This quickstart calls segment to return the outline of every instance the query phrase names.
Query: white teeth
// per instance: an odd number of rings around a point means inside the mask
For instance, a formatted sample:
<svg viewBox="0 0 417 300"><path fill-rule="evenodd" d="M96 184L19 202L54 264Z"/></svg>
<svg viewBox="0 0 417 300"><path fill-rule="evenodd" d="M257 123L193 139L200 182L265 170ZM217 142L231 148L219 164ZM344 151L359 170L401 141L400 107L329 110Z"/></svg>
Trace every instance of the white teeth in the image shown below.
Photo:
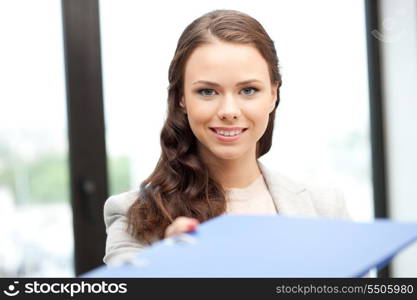
<svg viewBox="0 0 417 300"><path fill-rule="evenodd" d="M228 131L220 130L216 130L216 133L224 136L234 136L239 134L243 131L242 130Z"/></svg>

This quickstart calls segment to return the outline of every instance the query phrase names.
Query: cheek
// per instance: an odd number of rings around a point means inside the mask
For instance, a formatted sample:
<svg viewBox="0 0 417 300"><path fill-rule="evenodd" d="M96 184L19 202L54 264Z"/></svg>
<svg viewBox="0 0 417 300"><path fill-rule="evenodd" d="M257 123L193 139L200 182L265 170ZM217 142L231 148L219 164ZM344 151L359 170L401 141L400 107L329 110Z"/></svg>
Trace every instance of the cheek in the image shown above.
<svg viewBox="0 0 417 300"><path fill-rule="evenodd" d="M263 116L257 120L255 132L256 136L259 138L263 135L268 125L268 121L269 121L268 115L265 115Z"/></svg>
<svg viewBox="0 0 417 300"><path fill-rule="evenodd" d="M210 124L210 122L212 119L212 115L209 110L205 109L197 108L193 108L188 110L188 114L187 114L190 127L194 134L194 135L200 139L206 134L205 131Z"/></svg>
<svg viewBox="0 0 417 300"><path fill-rule="evenodd" d="M261 126L262 128L262 124L269 122L268 121L269 111L267 106L265 105L255 105L257 106L250 107L246 110L248 118L249 118L254 122L256 127Z"/></svg>

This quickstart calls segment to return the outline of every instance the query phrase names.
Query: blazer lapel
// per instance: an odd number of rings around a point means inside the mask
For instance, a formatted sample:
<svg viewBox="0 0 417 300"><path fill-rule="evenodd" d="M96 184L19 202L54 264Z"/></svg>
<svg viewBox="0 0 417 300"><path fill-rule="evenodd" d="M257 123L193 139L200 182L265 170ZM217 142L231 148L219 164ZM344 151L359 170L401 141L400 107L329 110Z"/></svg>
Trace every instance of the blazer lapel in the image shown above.
<svg viewBox="0 0 417 300"><path fill-rule="evenodd" d="M258 164L260 168L277 210L279 214L304 217L316 216L318 215L308 191L305 187L290 180L290 179L279 173L270 169L258 160Z"/></svg>

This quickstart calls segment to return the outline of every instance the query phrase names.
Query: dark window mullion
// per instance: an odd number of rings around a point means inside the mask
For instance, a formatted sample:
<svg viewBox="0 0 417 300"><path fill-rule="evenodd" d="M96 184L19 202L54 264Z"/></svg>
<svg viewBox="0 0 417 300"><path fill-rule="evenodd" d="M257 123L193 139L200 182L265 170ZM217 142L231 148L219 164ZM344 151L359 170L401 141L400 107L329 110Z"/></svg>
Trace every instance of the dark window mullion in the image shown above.
<svg viewBox="0 0 417 300"><path fill-rule="evenodd" d="M370 102L370 117L372 164L373 196L374 194L374 214L376 218L388 218L389 216L387 205L387 194L388 190L386 176L386 168L383 114L383 98L381 76L381 66L379 40L371 33L375 30L379 30L379 10L378 1L370 0L365 0L366 26L367 51L368 63L369 96ZM388 264L386 267L378 271L378 277L390 278L390 268Z"/></svg>
<svg viewBox="0 0 417 300"><path fill-rule="evenodd" d="M62 0L66 78L68 122L71 192L71 200L73 213L75 264L75 274L79 275L102 264L106 235L103 220L103 204L108 195L105 137L100 46L100 36L98 0Z"/></svg>

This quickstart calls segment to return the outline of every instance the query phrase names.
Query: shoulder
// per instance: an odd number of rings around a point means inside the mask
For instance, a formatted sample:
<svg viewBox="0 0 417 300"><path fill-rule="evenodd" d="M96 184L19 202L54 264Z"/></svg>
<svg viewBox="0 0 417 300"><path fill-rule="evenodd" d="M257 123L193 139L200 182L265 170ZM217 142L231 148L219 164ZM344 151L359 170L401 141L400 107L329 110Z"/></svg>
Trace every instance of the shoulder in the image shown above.
<svg viewBox="0 0 417 300"><path fill-rule="evenodd" d="M311 185L305 184L306 190L310 196L313 204L319 216L336 218L347 219L352 219L348 212L345 199L342 191L338 188L326 186L315 185Z"/></svg>
<svg viewBox="0 0 417 300"><path fill-rule="evenodd" d="M140 191L134 190L133 190L110 196L104 203L104 220L107 228L117 217L121 216L125 216L129 208L135 201L138 197Z"/></svg>
<svg viewBox="0 0 417 300"><path fill-rule="evenodd" d="M291 214L310 215L335 218L351 219L348 212L343 194L340 189L328 186L314 184L310 184L295 180L275 170L271 169L262 163L261 167L264 174L264 177L270 189L272 195L285 211L286 208Z"/></svg>
<svg viewBox="0 0 417 300"><path fill-rule="evenodd" d="M127 222L128 222L126 214L129 208L135 201L139 195L138 191L133 190L130 191L111 196L105 201L104 208L104 219L106 227L107 238L106 239L106 252L103 258L103 263L110 265L117 264L124 261L129 258L147 245L137 240L127 232Z"/></svg>

